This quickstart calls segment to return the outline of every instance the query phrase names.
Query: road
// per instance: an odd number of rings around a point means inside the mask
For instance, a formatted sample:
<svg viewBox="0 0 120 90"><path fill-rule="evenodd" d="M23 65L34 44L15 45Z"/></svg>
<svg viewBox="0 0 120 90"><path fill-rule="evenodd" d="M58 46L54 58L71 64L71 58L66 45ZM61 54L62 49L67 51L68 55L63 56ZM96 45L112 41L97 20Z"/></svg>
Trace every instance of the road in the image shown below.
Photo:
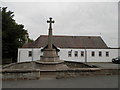
<svg viewBox="0 0 120 90"><path fill-rule="evenodd" d="M71 78L67 79L53 79L37 80L27 80L11 81L3 81L3 88L118 88L118 75L114 75L112 76L93 76L89 77L91 76L83 77L72 78L70 79Z"/></svg>

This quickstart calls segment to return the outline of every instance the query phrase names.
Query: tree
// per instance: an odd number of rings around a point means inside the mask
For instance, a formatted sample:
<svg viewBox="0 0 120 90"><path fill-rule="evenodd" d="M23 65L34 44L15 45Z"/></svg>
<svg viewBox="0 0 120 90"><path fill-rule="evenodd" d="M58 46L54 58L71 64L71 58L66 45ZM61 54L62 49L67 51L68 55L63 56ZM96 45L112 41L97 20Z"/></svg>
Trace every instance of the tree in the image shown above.
<svg viewBox="0 0 120 90"><path fill-rule="evenodd" d="M9 11L7 11L7 7L3 7L1 10L2 14L2 56L3 60L7 58L12 59L12 62L16 62L17 58L17 52L18 48L22 46L25 42L25 35L27 32L28 31L24 29L24 25L20 24L17 24L13 18L14 16L13 12Z"/></svg>
<svg viewBox="0 0 120 90"><path fill-rule="evenodd" d="M1 14L3 13L0 12L0 66L2 63L2 15ZM1 7L0 10L1 11Z"/></svg>

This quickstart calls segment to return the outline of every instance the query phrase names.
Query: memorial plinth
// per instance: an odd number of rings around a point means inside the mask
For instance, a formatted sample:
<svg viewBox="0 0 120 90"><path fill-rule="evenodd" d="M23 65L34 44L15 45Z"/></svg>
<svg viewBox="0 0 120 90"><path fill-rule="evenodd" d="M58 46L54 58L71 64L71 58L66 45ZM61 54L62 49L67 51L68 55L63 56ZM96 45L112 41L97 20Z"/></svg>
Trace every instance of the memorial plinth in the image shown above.
<svg viewBox="0 0 120 90"><path fill-rule="evenodd" d="M41 55L41 61L48 62L54 62L59 61L59 57L56 53L56 50L54 49L46 49L46 51L45 49L42 57Z"/></svg>

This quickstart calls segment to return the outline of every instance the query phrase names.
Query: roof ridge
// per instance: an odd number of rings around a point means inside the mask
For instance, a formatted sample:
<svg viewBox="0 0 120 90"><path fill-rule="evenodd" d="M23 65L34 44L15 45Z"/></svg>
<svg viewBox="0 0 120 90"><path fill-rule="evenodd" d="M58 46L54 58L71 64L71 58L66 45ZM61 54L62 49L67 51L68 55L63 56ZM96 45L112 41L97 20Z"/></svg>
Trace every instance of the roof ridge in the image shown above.
<svg viewBox="0 0 120 90"><path fill-rule="evenodd" d="M69 35L71 36L67 35L52 35L55 37L102 37L100 36L73 36ZM49 35L41 35L38 37L47 37Z"/></svg>

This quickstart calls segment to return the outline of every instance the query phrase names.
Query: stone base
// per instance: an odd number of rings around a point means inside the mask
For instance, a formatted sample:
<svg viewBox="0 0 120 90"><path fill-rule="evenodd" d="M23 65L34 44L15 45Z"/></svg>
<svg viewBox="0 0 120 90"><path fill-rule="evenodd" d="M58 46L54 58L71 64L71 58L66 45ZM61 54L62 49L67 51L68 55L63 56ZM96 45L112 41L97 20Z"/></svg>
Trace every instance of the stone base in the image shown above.
<svg viewBox="0 0 120 90"><path fill-rule="evenodd" d="M45 62L58 62L59 60L59 56L55 55L57 56L40 56L40 61Z"/></svg>
<svg viewBox="0 0 120 90"><path fill-rule="evenodd" d="M45 62L60 62L59 57L57 54L56 50L54 49L45 49L43 55L44 56L40 56L40 61Z"/></svg>
<svg viewBox="0 0 120 90"><path fill-rule="evenodd" d="M45 62L38 60L40 61L35 61L38 67L36 68L38 68L42 71L51 71L64 70L68 70L69 68L65 63L64 65L64 61L60 60L55 62Z"/></svg>
<svg viewBox="0 0 120 90"><path fill-rule="evenodd" d="M54 49L45 49L43 52L43 56L49 56L47 57L52 56L53 57L54 56L58 56L57 53L58 52Z"/></svg>

